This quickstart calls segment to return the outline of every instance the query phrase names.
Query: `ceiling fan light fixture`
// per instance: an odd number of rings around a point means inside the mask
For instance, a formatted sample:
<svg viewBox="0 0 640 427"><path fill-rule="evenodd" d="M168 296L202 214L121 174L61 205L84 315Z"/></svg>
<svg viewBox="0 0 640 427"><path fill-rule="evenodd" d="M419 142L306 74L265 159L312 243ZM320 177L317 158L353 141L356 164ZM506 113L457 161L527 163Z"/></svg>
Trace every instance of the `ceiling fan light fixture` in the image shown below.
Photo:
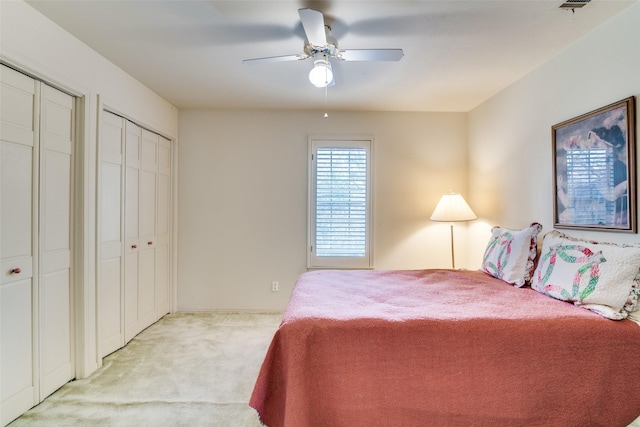
<svg viewBox="0 0 640 427"><path fill-rule="evenodd" d="M309 74L309 79L312 84L316 87L321 88L326 87L333 81L333 77L332 68L330 63L327 57L324 54L323 57L319 59L314 59L314 65L312 69Z"/></svg>

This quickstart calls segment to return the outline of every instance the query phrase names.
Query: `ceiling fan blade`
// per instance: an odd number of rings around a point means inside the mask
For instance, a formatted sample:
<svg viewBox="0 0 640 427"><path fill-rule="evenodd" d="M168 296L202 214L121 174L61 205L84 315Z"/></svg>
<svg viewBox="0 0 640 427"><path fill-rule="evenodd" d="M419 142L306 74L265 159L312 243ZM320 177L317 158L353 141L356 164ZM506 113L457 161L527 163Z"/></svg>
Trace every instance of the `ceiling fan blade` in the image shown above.
<svg viewBox="0 0 640 427"><path fill-rule="evenodd" d="M293 55L289 55L269 57L249 59L243 60L243 64L267 63L280 62L290 61L301 60L307 59L309 56L301 54L295 54Z"/></svg>
<svg viewBox="0 0 640 427"><path fill-rule="evenodd" d="M399 61L404 56L403 49L349 49L340 51L340 56L342 60L351 61Z"/></svg>
<svg viewBox="0 0 640 427"><path fill-rule="evenodd" d="M303 28L306 34L307 40L312 46L323 47L327 45L326 33L325 28L323 12L308 8L298 10Z"/></svg>

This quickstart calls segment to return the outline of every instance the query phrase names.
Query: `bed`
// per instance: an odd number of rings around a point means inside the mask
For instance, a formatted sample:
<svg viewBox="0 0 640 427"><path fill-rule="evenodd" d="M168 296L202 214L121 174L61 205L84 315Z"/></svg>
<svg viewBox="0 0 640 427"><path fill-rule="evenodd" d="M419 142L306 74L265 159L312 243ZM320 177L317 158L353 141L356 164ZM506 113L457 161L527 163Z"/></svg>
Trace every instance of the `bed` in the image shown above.
<svg viewBox="0 0 640 427"><path fill-rule="evenodd" d="M274 336L258 376L250 403L267 426L462 426L626 426L640 415L640 382L637 378L638 356L640 352L640 325L628 320L613 321L592 310L550 297L528 286L517 287L484 271L431 269L390 271L314 271L302 274L296 284L281 324Z"/></svg>

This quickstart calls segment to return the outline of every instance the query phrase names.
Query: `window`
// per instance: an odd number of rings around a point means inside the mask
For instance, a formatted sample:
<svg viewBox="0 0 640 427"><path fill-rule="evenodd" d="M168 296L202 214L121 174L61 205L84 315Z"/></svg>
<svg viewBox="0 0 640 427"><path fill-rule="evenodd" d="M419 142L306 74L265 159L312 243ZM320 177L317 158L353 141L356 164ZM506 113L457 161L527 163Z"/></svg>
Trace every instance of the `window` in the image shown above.
<svg viewBox="0 0 640 427"><path fill-rule="evenodd" d="M308 230L309 237L308 254L308 268L372 268L371 233L371 218L371 193L372 138L352 139L333 139L310 137L309 142L309 207Z"/></svg>

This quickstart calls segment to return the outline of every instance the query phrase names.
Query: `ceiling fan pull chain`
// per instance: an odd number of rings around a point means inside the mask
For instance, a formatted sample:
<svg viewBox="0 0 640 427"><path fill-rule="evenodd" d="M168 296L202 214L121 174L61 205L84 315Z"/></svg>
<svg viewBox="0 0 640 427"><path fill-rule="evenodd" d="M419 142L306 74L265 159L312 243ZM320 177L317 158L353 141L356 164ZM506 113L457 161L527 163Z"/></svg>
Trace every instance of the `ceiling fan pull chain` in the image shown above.
<svg viewBox="0 0 640 427"><path fill-rule="evenodd" d="M328 119L327 104L327 97L328 85L324 87L325 95L325 112L323 117L324 119Z"/></svg>

